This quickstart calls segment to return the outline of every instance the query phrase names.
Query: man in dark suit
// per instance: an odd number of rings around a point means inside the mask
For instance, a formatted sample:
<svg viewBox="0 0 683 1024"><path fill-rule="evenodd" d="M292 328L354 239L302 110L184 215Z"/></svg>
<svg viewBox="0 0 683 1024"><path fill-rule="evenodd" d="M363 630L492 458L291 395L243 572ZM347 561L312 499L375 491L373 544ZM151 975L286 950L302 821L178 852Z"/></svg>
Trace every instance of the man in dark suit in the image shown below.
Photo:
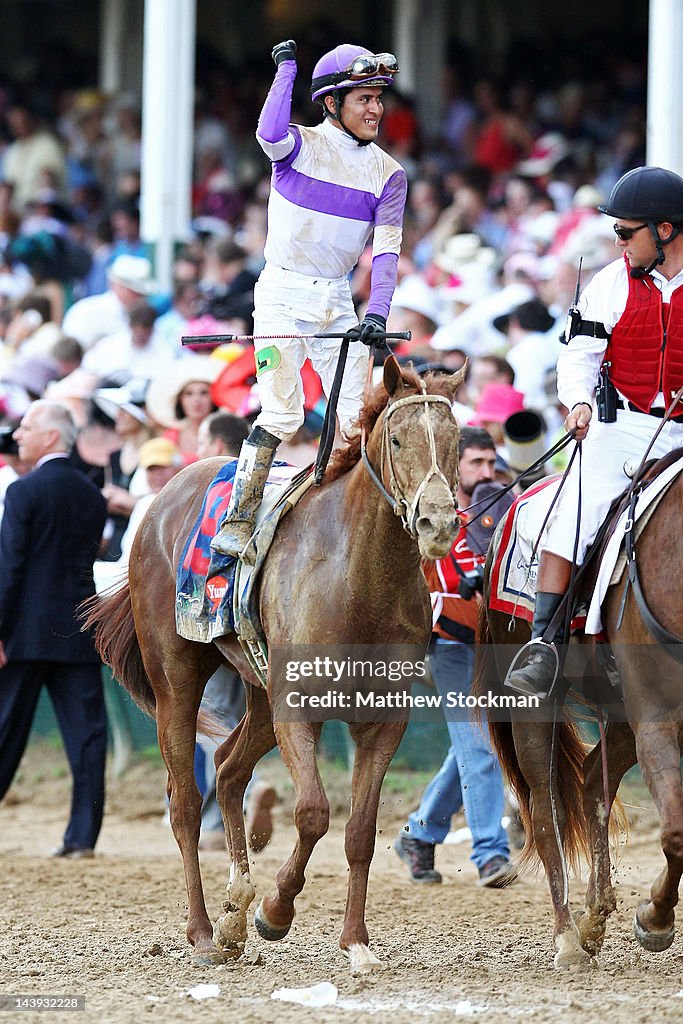
<svg viewBox="0 0 683 1024"><path fill-rule="evenodd" d="M6 493L4 517L0 529L0 801L9 787L25 750L41 688L47 686L65 746L73 778L71 813L63 842L53 855L67 857L91 857L102 823L107 729L99 659L90 636L81 632L75 611L80 602L94 593L92 566L105 523L106 503L98 488L70 464L67 456L76 439L76 428L69 410L55 402L37 401L28 409L15 433L21 459L35 466L31 472L11 484Z"/></svg>

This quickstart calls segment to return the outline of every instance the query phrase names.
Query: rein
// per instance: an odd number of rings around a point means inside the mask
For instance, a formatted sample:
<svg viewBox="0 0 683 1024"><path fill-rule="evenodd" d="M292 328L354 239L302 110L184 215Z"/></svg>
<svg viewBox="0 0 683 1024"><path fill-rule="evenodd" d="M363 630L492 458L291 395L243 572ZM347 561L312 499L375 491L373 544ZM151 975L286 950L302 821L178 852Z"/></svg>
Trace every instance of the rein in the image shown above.
<svg viewBox="0 0 683 1024"><path fill-rule="evenodd" d="M443 396L427 394L425 382L421 380L422 394L418 394L407 396L387 405L383 413L383 423L380 460L383 466L386 454L389 470L391 494L385 487L367 455L367 433L364 427L361 436L361 454L362 460L371 480L390 506L394 514L400 517L404 528L413 538L417 537L415 526L418 514L419 502L430 480L435 476L442 481L450 492L450 484L438 465L434 432L429 406L433 404L446 404L451 412L452 406L450 400ZM403 493L397 478L391 452L391 443L389 437L390 419L397 410L409 405L420 405L424 406L426 428L430 451L431 464L416 491L411 502Z"/></svg>

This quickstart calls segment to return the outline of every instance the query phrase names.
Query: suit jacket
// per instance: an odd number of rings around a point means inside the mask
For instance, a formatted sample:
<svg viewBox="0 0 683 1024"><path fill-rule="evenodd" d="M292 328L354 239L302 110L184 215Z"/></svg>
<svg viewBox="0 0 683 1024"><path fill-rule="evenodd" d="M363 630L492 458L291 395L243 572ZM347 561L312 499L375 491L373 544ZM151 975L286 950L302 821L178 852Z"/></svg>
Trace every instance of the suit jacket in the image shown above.
<svg viewBox="0 0 683 1024"><path fill-rule="evenodd" d="M90 636L82 633L76 615L77 604L94 593L92 566L105 523L106 502L99 490L63 457L50 460L10 485L6 493L5 510L0 529L0 636L9 660L53 660L61 662L95 662L99 660Z"/></svg>

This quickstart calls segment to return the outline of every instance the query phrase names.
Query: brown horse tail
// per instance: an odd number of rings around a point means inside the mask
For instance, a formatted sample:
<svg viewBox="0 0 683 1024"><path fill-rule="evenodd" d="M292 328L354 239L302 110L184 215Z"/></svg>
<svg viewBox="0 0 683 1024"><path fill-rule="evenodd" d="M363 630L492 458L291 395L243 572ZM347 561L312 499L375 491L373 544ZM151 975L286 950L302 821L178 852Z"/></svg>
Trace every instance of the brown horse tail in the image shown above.
<svg viewBox="0 0 683 1024"><path fill-rule="evenodd" d="M560 722L557 731L557 779L559 802L564 808L564 853L572 867L576 867L581 859L589 854L589 839L583 804L583 765L587 749L575 725L570 722ZM531 790L521 770L513 738L512 723L508 721L490 721L488 725L492 746L498 757L505 777L519 804L519 813L525 833L525 846L520 856L521 864L534 862L538 855L534 841L531 820L532 809ZM495 659L494 641L490 628L485 600L480 607L476 639L475 662L472 693L476 695L485 693L489 689L495 692L501 687Z"/></svg>
<svg viewBox="0 0 683 1024"><path fill-rule="evenodd" d="M124 584L110 589L83 602L80 607L83 630L92 630L96 648L104 664L110 668L116 680L129 692L136 703L144 712L154 718L156 713L156 702L154 693L144 667L134 622L128 579Z"/></svg>

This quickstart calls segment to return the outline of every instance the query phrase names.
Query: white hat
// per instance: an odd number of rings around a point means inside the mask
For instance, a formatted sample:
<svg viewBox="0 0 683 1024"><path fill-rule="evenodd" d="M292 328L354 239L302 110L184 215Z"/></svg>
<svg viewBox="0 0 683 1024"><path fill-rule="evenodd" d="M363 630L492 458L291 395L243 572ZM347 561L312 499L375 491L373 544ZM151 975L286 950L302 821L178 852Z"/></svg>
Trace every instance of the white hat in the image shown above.
<svg viewBox="0 0 683 1024"><path fill-rule="evenodd" d="M495 282L492 268L477 262L459 268L456 274L452 275L452 281L440 287L439 292L443 300L457 302L466 305L471 305L490 294L494 288Z"/></svg>
<svg viewBox="0 0 683 1024"><path fill-rule="evenodd" d="M95 403L111 420L115 421L119 410L124 410L141 423L147 425L148 419L145 408L145 390L146 382L141 380L132 380L120 387L106 387L97 389L92 396Z"/></svg>
<svg viewBox="0 0 683 1024"><path fill-rule="evenodd" d="M108 270L109 280L124 286L141 295L149 295L155 292L158 287L157 282L153 279L151 262L147 258L123 254L115 258Z"/></svg>
<svg viewBox="0 0 683 1024"><path fill-rule="evenodd" d="M441 312L437 294L419 274L405 276L394 292L392 303L392 308L400 308L416 312L430 320L436 326L440 323Z"/></svg>
<svg viewBox="0 0 683 1024"><path fill-rule="evenodd" d="M576 209L585 208L596 208L601 204L605 202L605 196L603 192L593 184L584 184L577 189L572 199L572 207Z"/></svg>
<svg viewBox="0 0 683 1024"><path fill-rule="evenodd" d="M146 395L146 405L149 416L157 423L166 428L174 428L178 426L178 420L176 416L176 406L180 394L187 385L194 382L203 382L212 384L227 366L223 360L209 356L197 355L175 361L170 367L151 380Z"/></svg>
<svg viewBox="0 0 683 1024"><path fill-rule="evenodd" d="M473 262L482 263L486 266L493 267L497 257L495 250L484 245L481 238L477 234L467 233L454 235L447 240L441 250L434 256L434 264L440 269L450 273L457 273L464 265L469 265Z"/></svg>
<svg viewBox="0 0 683 1024"><path fill-rule="evenodd" d="M559 162L571 153L571 146L564 136L557 132L548 132L536 140L529 158L521 161L516 168L517 173L526 176L536 177L550 173Z"/></svg>

